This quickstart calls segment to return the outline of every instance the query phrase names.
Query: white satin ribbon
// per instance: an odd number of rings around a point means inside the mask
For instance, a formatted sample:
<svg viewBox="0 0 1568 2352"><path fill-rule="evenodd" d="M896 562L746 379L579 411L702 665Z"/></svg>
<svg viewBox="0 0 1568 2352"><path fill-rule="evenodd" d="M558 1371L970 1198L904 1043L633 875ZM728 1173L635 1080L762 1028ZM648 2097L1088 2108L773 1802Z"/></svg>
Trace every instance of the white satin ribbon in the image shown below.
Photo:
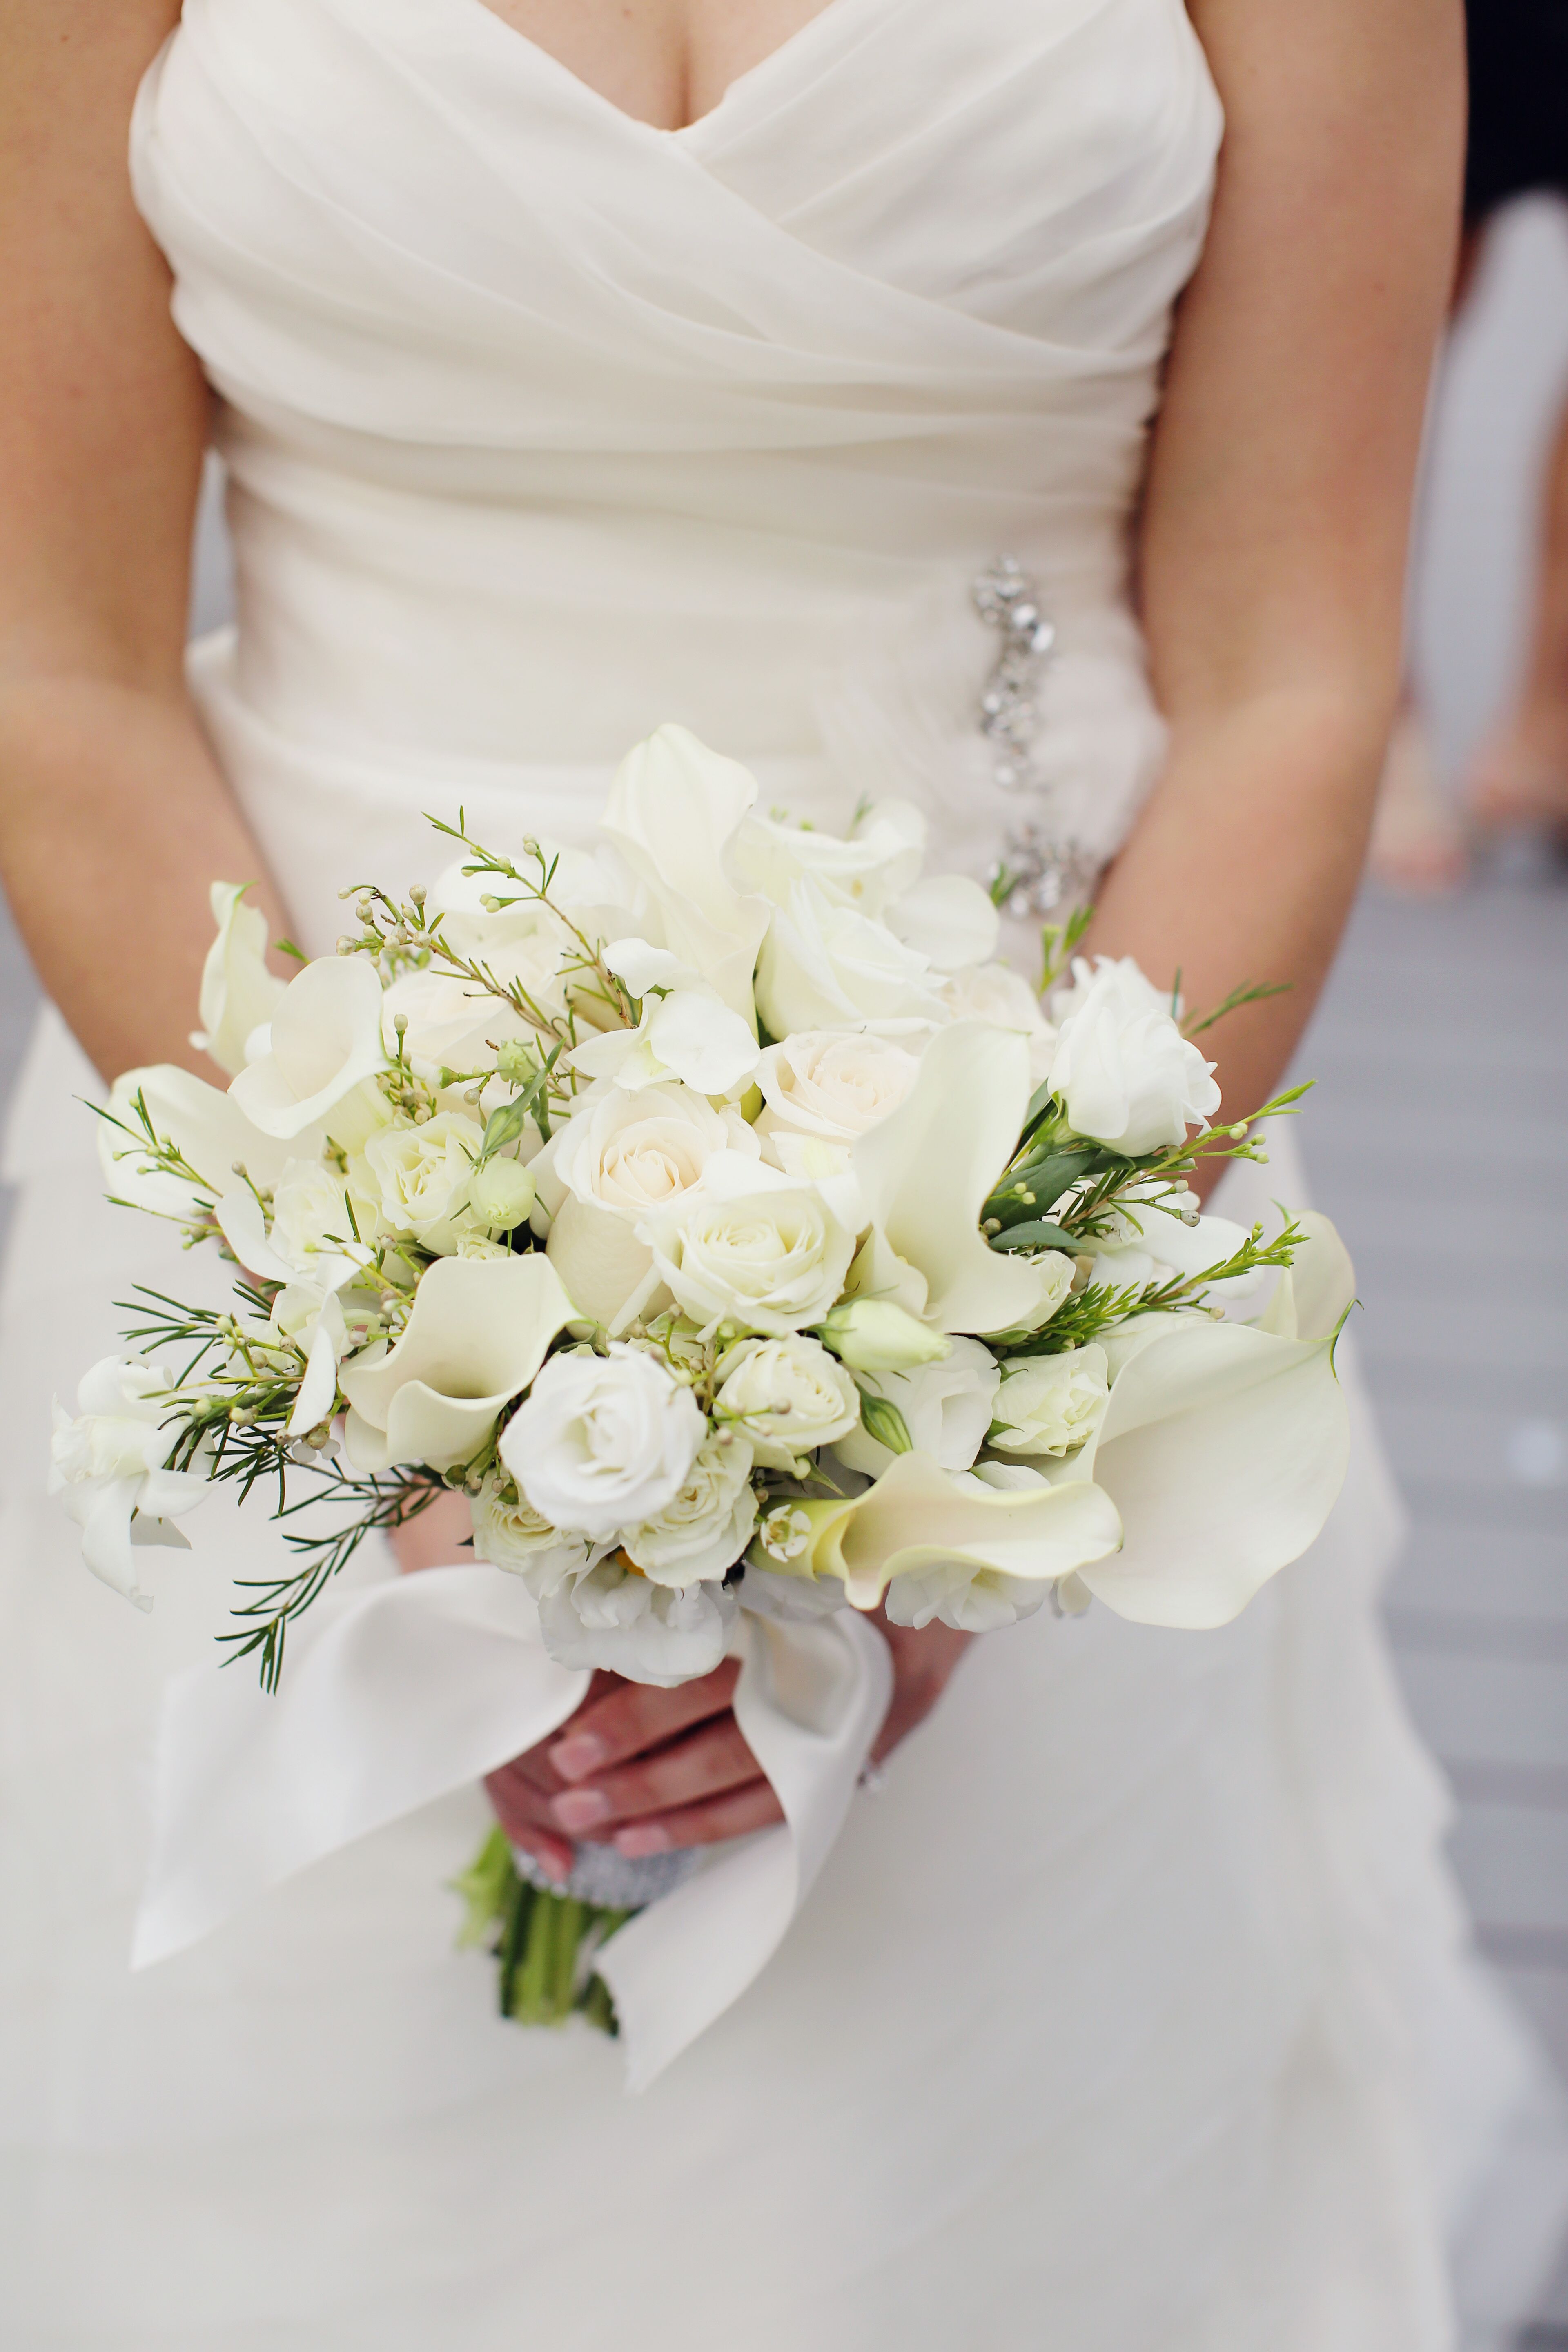
<svg viewBox="0 0 1568 2352"><path fill-rule="evenodd" d="M581 1704L591 1676L559 1665L544 1652L534 1602L519 1580L481 1564L431 1569L361 1592L329 1594L290 1636L281 1691L268 1696L238 1672L200 1666L174 1680L165 1696L157 1763L153 1857L132 1944L132 1967L143 1968L199 1940L256 1896L349 1843L479 1777L549 1737ZM741 1730L779 1797L786 1823L716 1855L710 1866L626 1925L599 1958L621 2021L629 2089L643 2089L747 1988L779 1945L838 1833L892 1691L889 1654L874 1628L852 1612L800 1625L741 1614L733 1644L743 1661L733 1704Z"/></svg>

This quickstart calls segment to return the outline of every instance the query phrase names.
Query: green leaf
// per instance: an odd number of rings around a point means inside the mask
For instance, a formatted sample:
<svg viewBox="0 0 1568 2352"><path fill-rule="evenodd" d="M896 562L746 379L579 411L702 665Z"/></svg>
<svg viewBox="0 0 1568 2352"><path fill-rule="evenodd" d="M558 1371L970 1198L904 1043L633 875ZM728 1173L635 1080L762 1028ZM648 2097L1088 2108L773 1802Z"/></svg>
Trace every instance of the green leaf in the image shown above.
<svg viewBox="0 0 1568 2352"><path fill-rule="evenodd" d="M1047 1220L1030 1220L1012 1226L990 1236L990 1245L994 1250L1005 1252L1050 1248L1073 1255L1085 1247L1085 1236L1072 1234L1060 1226Z"/></svg>
<svg viewBox="0 0 1568 2352"><path fill-rule="evenodd" d="M273 944L278 951L291 958L302 965L308 963L310 960L302 950L296 945L292 940L286 938L279 938Z"/></svg>

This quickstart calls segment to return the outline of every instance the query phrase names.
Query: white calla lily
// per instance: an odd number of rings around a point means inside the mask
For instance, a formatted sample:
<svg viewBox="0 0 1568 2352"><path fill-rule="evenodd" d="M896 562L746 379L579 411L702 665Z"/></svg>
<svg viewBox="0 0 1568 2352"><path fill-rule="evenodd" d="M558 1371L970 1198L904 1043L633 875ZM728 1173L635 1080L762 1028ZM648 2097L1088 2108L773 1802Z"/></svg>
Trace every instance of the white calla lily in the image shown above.
<svg viewBox="0 0 1568 2352"><path fill-rule="evenodd" d="M1114 1501L1125 1531L1120 1554L1079 1570L1087 1589L1123 1618L1166 1626L1208 1628L1235 1618L1271 1576L1302 1554L1320 1534L1344 1480L1349 1451L1349 1412L1333 1366L1333 1343L1352 1298L1353 1275L1342 1242L1326 1218L1303 1218L1308 1239L1272 1307L1275 1329L1179 1316L1150 1318L1107 1337L1112 1392L1097 1436L1061 1469L1066 1478L1093 1479Z"/></svg>
<svg viewBox="0 0 1568 2352"><path fill-rule="evenodd" d="M1028 1043L1021 1034L968 1022L952 1024L933 1037L908 1098L853 1145L853 1168L880 1247L860 1254L850 1284L858 1295L887 1296L944 1332L979 1334L1030 1327L1046 1310L1051 1286L1023 1256L993 1251L978 1227L982 1209L1016 1146L1031 1093ZM919 1278L913 1285L900 1278L892 1262L900 1262Z"/></svg>
<svg viewBox="0 0 1568 2352"><path fill-rule="evenodd" d="M443 1257L426 1270L403 1336L384 1356L364 1355L342 1367L340 1383L351 1408L345 1438L350 1457L359 1469L381 1470L401 1462L419 1462L442 1471L468 1459L479 1448L503 1405L532 1381L552 1340L576 1312L552 1264L540 1254L495 1258Z"/></svg>
<svg viewBox="0 0 1568 2352"><path fill-rule="evenodd" d="M232 1094L221 1091L175 1065L134 1068L116 1079L98 1135L100 1163L109 1192L135 1206L176 1217L196 1216L212 1204L184 1178L155 1166L150 1159L135 1102L142 1098L156 1136L174 1146L213 1196L230 1190L236 1162L243 1165L259 1188L270 1189L291 1159L312 1159L320 1154L323 1139L320 1128L307 1129L286 1143L255 1127Z"/></svg>
<svg viewBox="0 0 1568 2352"><path fill-rule="evenodd" d="M243 903L250 885L213 883L209 898L218 933L205 958L200 987L199 1013L203 1028L192 1034L191 1042L232 1076L246 1066L246 1045L254 1031L270 1019L286 985L265 963L269 929L262 910Z"/></svg>
<svg viewBox="0 0 1568 2352"><path fill-rule="evenodd" d="M323 958L308 965L286 988L271 1017L269 1051L234 1077L229 1092L254 1126L274 1138L295 1140L312 1126L321 1126L345 1149L355 1150L390 1116L370 1081L387 1065L382 1038L383 991L374 967L362 956Z"/></svg>
<svg viewBox="0 0 1568 2352"><path fill-rule="evenodd" d="M1122 1534L1117 1509L1107 1493L1088 1481L1053 1485L1041 1481L1000 1489L982 1479L952 1475L920 1452L898 1456L874 1485L849 1501L802 1501L786 1507L810 1522L810 1538L796 1559L785 1561L764 1549L759 1563L773 1571L839 1579L852 1604L865 1611L876 1608L891 1582L902 1574L952 1567L1036 1584L1083 1572L1115 1551Z"/></svg>
<svg viewBox="0 0 1568 2352"><path fill-rule="evenodd" d="M616 774L600 829L645 887L659 915L667 950L702 978L749 1026L755 1022L751 982L768 920L765 900L736 888L725 870L724 850L757 797L756 781L742 766L710 751L684 728L668 724L631 752Z"/></svg>

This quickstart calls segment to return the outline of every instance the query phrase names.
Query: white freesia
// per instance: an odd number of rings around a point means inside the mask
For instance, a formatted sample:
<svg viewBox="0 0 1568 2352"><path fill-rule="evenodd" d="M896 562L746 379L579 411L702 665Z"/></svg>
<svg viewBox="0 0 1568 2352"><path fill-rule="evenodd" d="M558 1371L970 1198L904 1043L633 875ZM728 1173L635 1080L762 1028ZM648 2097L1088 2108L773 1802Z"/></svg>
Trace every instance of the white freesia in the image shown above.
<svg viewBox="0 0 1568 2352"><path fill-rule="evenodd" d="M994 1568L973 1556L956 1555L921 1566L905 1568L889 1584L883 1604L889 1622L920 1629L935 1620L967 1633L985 1633L1003 1629L1035 1614L1063 1581L1070 1586L1076 1579L1027 1578ZM986 1463L954 1478L955 1486L969 1492L1026 1493L1047 1484L1037 1472L1020 1465Z"/></svg>
<svg viewBox="0 0 1568 2352"><path fill-rule="evenodd" d="M994 1450L1014 1454L1061 1456L1088 1441L1099 1428L1109 1401L1108 1360L1104 1348L1092 1343L1067 1353L1012 1359L1005 1367L989 1441Z"/></svg>
<svg viewBox="0 0 1568 2352"><path fill-rule="evenodd" d="M752 1443L757 1461L766 1466L792 1471L805 1455L846 1436L859 1423L859 1392L841 1363L813 1338L794 1334L781 1338L742 1340L731 1347L718 1360L712 1412L720 1422L739 1424Z"/></svg>
<svg viewBox="0 0 1568 2352"><path fill-rule="evenodd" d="M1015 1149L1032 1090L1026 1041L1019 1034L965 1021L940 1030L931 1041L909 1098L853 1145L853 1167L874 1232L857 1259L849 1287L856 1296L888 1298L944 1331L974 1334L1035 1328L1051 1309L1053 1285L1022 1256L991 1250L978 1225L984 1205Z"/></svg>
<svg viewBox="0 0 1568 2352"><path fill-rule="evenodd" d="M666 949L694 971L749 1025L753 1020L752 977L767 919L766 902L736 887L725 868L725 848L756 799L756 782L742 766L710 751L682 727L664 726L629 755L616 774L600 829L643 886L657 912Z"/></svg>
<svg viewBox="0 0 1568 2352"><path fill-rule="evenodd" d="M984 1021L994 1025L1021 1031L1029 1040L1031 1078L1037 1087L1047 1079L1058 1034L1058 1027L1045 1017L1037 996L1018 972L1004 962L993 961L957 972L946 984L942 992L952 1019Z"/></svg>
<svg viewBox="0 0 1568 2352"><path fill-rule="evenodd" d="M967 1471L975 1460L992 1422L1001 1373L990 1352L973 1339L953 1338L946 1359L901 1372L888 1371L877 1376L874 1391L900 1412L914 1448L948 1471ZM862 1425L837 1445L837 1456L851 1468L874 1477L886 1470L896 1457Z"/></svg>
<svg viewBox="0 0 1568 2352"><path fill-rule="evenodd" d="M344 1438L350 1459L360 1469L375 1472L403 1462L421 1462L438 1471L469 1460L484 1444L503 1405L532 1381L552 1340L576 1312L548 1259L531 1254L492 1259L443 1257L426 1270L402 1337L384 1353L371 1349L342 1366L340 1384L351 1408Z"/></svg>
<svg viewBox="0 0 1568 2352"><path fill-rule="evenodd" d="M659 1283L651 1249L636 1230L651 1211L668 1209L701 1188L709 1164L722 1154L759 1157L761 1143L737 1112L716 1110L701 1095L672 1083L630 1095L613 1086L584 1097L532 1166L540 1187L536 1224L548 1229L548 1253L583 1312L616 1332L650 1304Z"/></svg>
<svg viewBox="0 0 1568 2352"><path fill-rule="evenodd" d="M787 1129L805 1135L846 1142L865 1132L900 1104L910 1091L920 1068L917 1056L883 1035L816 1030L791 1035L763 1051L757 1066L757 1080L767 1107L757 1125L763 1134Z"/></svg>
<svg viewBox="0 0 1568 2352"><path fill-rule="evenodd" d="M1222 1100L1209 1063L1185 1037L1165 1006L1150 1003L1151 986L1136 970L1104 959L1086 990L1062 1024L1048 1077L1071 1128L1131 1159L1184 1140L1190 1128L1206 1125Z"/></svg>
<svg viewBox="0 0 1568 2352"><path fill-rule="evenodd" d="M876 918L917 883L926 846L927 820L912 803L891 799L874 803L847 838L784 820L748 814L736 832L731 854L734 869L744 881L777 906L785 905L796 882L812 880L828 899Z"/></svg>
<svg viewBox="0 0 1568 2352"><path fill-rule="evenodd" d="M442 1111L423 1124L389 1126L372 1136L351 1167L356 1188L373 1197L388 1229L439 1255L451 1251L462 1232L477 1222L469 1208L469 1195L483 1143L483 1127L466 1115Z"/></svg>
<svg viewBox="0 0 1568 2352"><path fill-rule="evenodd" d="M706 1097L731 1094L747 1085L756 1068L760 1049L752 1026L710 990L688 987L644 996L638 1029L606 1031L576 1048L568 1058L574 1069L592 1078L609 1078L625 1090L635 1091L674 1080Z"/></svg>
<svg viewBox="0 0 1568 2352"><path fill-rule="evenodd" d="M723 1658L737 1610L735 1596L721 1583L702 1580L683 1589L671 1589L628 1569L616 1554L537 1593L544 1645L557 1663L573 1668L606 1670L658 1687L672 1687L713 1671ZM524 1579L533 1588L537 1580L525 1569Z"/></svg>
<svg viewBox="0 0 1568 2352"><path fill-rule="evenodd" d="M649 1217L643 1227L663 1281L685 1312L708 1331L727 1322L761 1335L781 1335L824 1319L838 1297L854 1250L854 1236L838 1223L818 1188L797 1183L760 1163L729 1153L710 1163L702 1189L678 1207Z"/></svg>
<svg viewBox="0 0 1568 2352"><path fill-rule="evenodd" d="M284 1142L256 1129L234 1097L175 1066L152 1066L131 1070L115 1080L107 1108L108 1116L98 1121L98 1148L107 1190L112 1196L157 1213L191 1219L211 1204L187 1179L157 1167L151 1158L136 1102L141 1097L157 1138L175 1148L211 1195L219 1196L231 1187L236 1162L244 1166L258 1189L270 1190L292 1159L318 1157L323 1138L318 1128Z"/></svg>
<svg viewBox="0 0 1568 2352"><path fill-rule="evenodd" d="M681 1492L707 1431L707 1422L690 1390L648 1352L616 1342L604 1357L586 1352L560 1354L548 1362L501 1436L500 1458L532 1507L556 1528L605 1540L658 1515Z"/></svg>
<svg viewBox="0 0 1568 2352"><path fill-rule="evenodd" d="M884 924L831 898L813 880L795 882L784 904L773 909L756 969L756 1005L773 1036L833 1027L909 1026L944 1018L938 978L925 955L903 944Z"/></svg>
<svg viewBox="0 0 1568 2352"><path fill-rule="evenodd" d="M218 933L205 958L200 986L199 1013L202 1028L192 1034L191 1044L204 1051L231 1076L246 1066L246 1044L257 1028L268 1022L287 984L266 966L268 926L261 909L244 904L249 885L212 884L209 900Z"/></svg>
<svg viewBox="0 0 1568 2352"><path fill-rule="evenodd" d="M757 1500L750 1480L754 1453L747 1437L728 1429L711 1431L701 1445L678 1494L658 1514L626 1530L621 1549L645 1576L663 1586L683 1588L702 1580L721 1579L744 1552L757 1518Z"/></svg>
<svg viewBox="0 0 1568 2352"><path fill-rule="evenodd" d="M521 1493L512 1493L494 1472L488 1474L472 1503L474 1556L513 1573L525 1574L536 1597L553 1589L569 1575L589 1566L591 1547L584 1536L564 1534L539 1514Z"/></svg>
<svg viewBox="0 0 1568 2352"><path fill-rule="evenodd" d="M795 1558L781 1557L785 1549L764 1553L763 1564L774 1573L837 1578L855 1607L873 1610L900 1576L957 1567L971 1582L975 1571L1020 1580L1026 1586L1056 1582L1112 1555L1121 1537L1121 1522L1110 1496L1086 1478L1055 1484L952 1475L919 1451L899 1456L880 1477L858 1496L843 1501L809 1500L789 1507L809 1522L809 1537Z"/></svg>
<svg viewBox="0 0 1568 2352"><path fill-rule="evenodd" d="M206 1496L206 1479L164 1467L174 1439L166 1422L174 1380L162 1367L130 1359L108 1358L92 1366L79 1384L76 1418L54 1402L48 1491L62 1497L67 1513L82 1530L83 1559L95 1575L145 1611L153 1605L140 1583L132 1549L153 1544L185 1549L185 1539L171 1523Z"/></svg>
<svg viewBox="0 0 1568 2352"><path fill-rule="evenodd" d="M374 964L358 955L321 959L306 966L284 991L272 1014L268 1051L234 1077L229 1092L256 1128L278 1139L293 1139L318 1125L346 1150L356 1150L391 1114L373 1081L387 1063L382 1038L382 986Z"/></svg>

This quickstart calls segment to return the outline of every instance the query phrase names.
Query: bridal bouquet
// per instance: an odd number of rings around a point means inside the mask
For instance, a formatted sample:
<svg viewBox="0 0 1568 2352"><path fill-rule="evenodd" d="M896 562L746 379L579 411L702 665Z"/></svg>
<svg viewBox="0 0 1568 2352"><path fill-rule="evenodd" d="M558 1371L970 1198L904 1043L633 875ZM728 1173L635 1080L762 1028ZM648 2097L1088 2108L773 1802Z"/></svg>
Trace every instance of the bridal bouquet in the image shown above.
<svg viewBox="0 0 1568 2352"><path fill-rule="evenodd" d="M442 824L458 855L429 889L353 891L357 928L286 985L268 970L266 924L237 887L217 886L197 1042L230 1079L224 1091L171 1066L132 1071L114 1087L100 1134L112 1191L231 1263L232 1296L216 1307L142 1292L124 1355L88 1372L75 1419L57 1406L52 1469L94 1572L144 1608L138 1549L184 1541L175 1523L219 1481L273 1496L289 1552L274 1580L242 1591L231 1643L277 1687L289 1631L372 1529L395 1529L448 1489L469 1498L476 1558L522 1580L552 1659L668 1685L710 1672L731 1647L739 1612L787 1622L841 1608L983 1632L1051 1606L1194 1628L1223 1623L1319 1532L1343 1473L1345 1433L1331 1351L1351 1293L1348 1262L1321 1219L1247 1230L1201 1212L1184 1180L1208 1155L1263 1157L1247 1121L1215 1127L1221 1098L1192 1022L1128 961L1073 960L1074 928L1051 935L1039 991L997 960L998 914L977 883L921 874L924 820L896 801L865 807L845 838L759 814L746 772L667 727L624 763L590 854L524 841L511 857ZM583 1998L584 1913L565 1931L517 1878L499 1832L468 1883L479 1931L499 1928L510 2011L554 2016ZM1235 1311L1272 1268L1279 1277L1259 1321ZM323 1500L339 1506L324 1532L301 1520Z"/></svg>

